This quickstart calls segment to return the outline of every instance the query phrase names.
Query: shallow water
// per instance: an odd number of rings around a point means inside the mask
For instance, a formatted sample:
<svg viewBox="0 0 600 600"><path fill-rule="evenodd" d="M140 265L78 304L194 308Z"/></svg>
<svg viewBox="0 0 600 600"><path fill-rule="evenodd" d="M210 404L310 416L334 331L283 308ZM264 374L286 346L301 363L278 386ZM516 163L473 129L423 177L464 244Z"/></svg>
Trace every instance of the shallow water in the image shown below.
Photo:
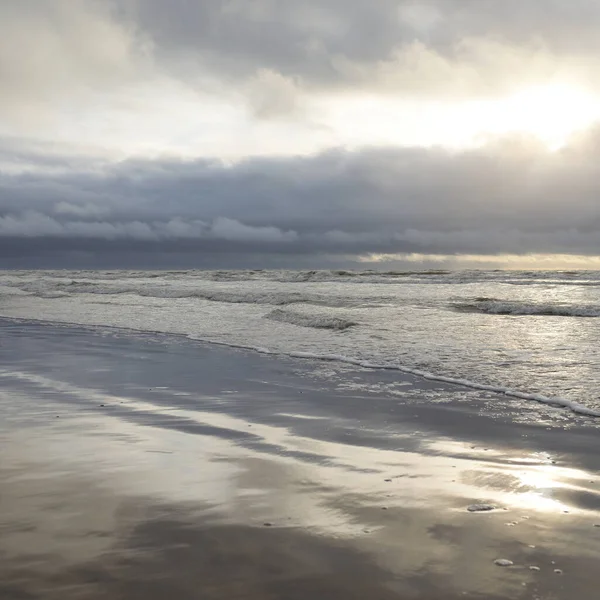
<svg viewBox="0 0 600 600"><path fill-rule="evenodd" d="M430 377L455 380L484 389L490 387L532 399L557 402L581 412L600 412L600 272L512 272L490 271L388 273L333 271L7 271L0 273L0 316L183 334L193 338L301 357L323 358L416 371Z"/></svg>

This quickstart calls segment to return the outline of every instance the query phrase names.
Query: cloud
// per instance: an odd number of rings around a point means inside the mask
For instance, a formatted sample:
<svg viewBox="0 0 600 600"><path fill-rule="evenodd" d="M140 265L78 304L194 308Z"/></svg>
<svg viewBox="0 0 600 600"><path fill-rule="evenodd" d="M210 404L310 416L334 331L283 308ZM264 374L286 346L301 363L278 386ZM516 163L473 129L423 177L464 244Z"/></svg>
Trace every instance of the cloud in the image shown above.
<svg viewBox="0 0 600 600"><path fill-rule="evenodd" d="M259 69L255 77L251 79L246 89L249 104L254 116L259 119L265 119L296 116L302 109L302 95L296 82L291 77L285 77L279 73L268 69Z"/></svg>
<svg viewBox="0 0 600 600"><path fill-rule="evenodd" d="M155 221L147 223L138 220L122 222L71 220L61 221L36 211L29 210L16 215L9 214L0 218L0 236L11 238L21 237L28 238L90 238L110 241L120 239L136 241L203 240L225 240L231 242L269 243L278 242L289 242L298 239L295 231L283 231L275 227L255 227L244 224L234 219L218 218L210 225L200 220L186 221L179 217L172 218L167 221ZM67 212L68 216L78 213ZM79 214L84 216L90 212Z"/></svg>
<svg viewBox="0 0 600 600"><path fill-rule="evenodd" d="M297 240L297 233L293 231L284 231L272 226L248 226L234 219L219 217L214 222L211 229L211 233L214 237L230 241L259 242L285 242Z"/></svg>
<svg viewBox="0 0 600 600"><path fill-rule="evenodd" d="M39 126L40 122L52 118L53 109L60 103L75 105L80 101L89 102L93 94L105 94L113 89L127 85L147 74L144 64L149 55L149 48L143 35L137 31L135 23L118 19L114 3L89 0L74 2L67 0L22 0L18 2L2 1L0 6L0 115L18 120L23 125Z"/></svg>
<svg viewBox="0 0 600 600"><path fill-rule="evenodd" d="M69 221L61 222L53 218L35 211L27 211L17 215L10 214L0 218L0 236L9 237L22 237L29 238L33 237L84 238L96 238L110 240L121 238L126 238L134 240L157 240L158 236L148 224L137 221L123 223L118 221L114 223L91 221Z"/></svg>
<svg viewBox="0 0 600 600"><path fill-rule="evenodd" d="M600 8L594 0L561 0L533 1L475 2L471 0L430 0L426 3L409 0L381 0L375 4L366 0L307 0L301 3L290 0L230 0L225 2L173 0L167 5L160 0L128 3L130 19L153 41L158 59L172 68L176 65L218 74L221 79L234 82L253 77L262 69L301 82L310 90L352 85L370 89L392 87L413 93L417 91L486 93L511 83L551 76L561 69L586 78L598 69L597 52L600 46L596 33L600 18Z"/></svg>
<svg viewBox="0 0 600 600"><path fill-rule="evenodd" d="M64 110L116 107L134 113L136 104L147 103L150 88L158 91L177 82L196 92L233 100L241 96L257 119L292 114L308 97L334 90L350 94L379 92L430 96L485 95L511 90L517 86L563 76L593 87L598 84L600 5L594 0L565 0L481 2L470 0L381 0L375 3L365 0L227 0L218 3L213 0L90 0L68 1L22 0L0 2L0 116L18 121L22 127L32 129Z"/></svg>
<svg viewBox="0 0 600 600"><path fill-rule="evenodd" d="M54 211L56 214L67 215L72 215L80 217L95 217L102 216L107 210L101 206L88 203L80 204L75 204L63 201L60 201L54 207Z"/></svg>
<svg viewBox="0 0 600 600"><path fill-rule="evenodd" d="M189 252L200 249L215 256L222 254L312 256L317 263L321 256L356 257L371 254L409 253L454 255L549 254L596 255L600 246L600 215L596 204L600 193L596 164L600 131L577 137L562 151L550 152L527 139L515 138L460 152L434 148L374 148L357 151L331 150L311 157L249 159L230 165L215 160L173 161L127 161L97 169L46 173L6 174L0 176L0 234L4 239L4 255L10 254L9 240L52 238L65 249L85 246L84 240L104 241L106 252L111 241L146 244Z"/></svg>
<svg viewBox="0 0 600 600"><path fill-rule="evenodd" d="M539 253L598 254L600 184L596 176L600 129L582 133L559 152L551 153L531 139L512 137L467 150L381 145L433 138L427 132L459 115L466 121L457 129L468 130L469 114L447 108L476 97L495 97L542 81L577 82L593 90L600 79L600 4L595 0L484 1L474 0L303 0L77 0L24 0L0 2L0 231L3 257L42 254L47 246L62 252L162 251L197 257L231 256L231 261L280 256L301 262L377 255L487 255ZM433 124L418 121L418 114L432 115L439 105L446 116ZM438 135L454 140L454 122ZM482 120L496 114L481 109Z"/></svg>

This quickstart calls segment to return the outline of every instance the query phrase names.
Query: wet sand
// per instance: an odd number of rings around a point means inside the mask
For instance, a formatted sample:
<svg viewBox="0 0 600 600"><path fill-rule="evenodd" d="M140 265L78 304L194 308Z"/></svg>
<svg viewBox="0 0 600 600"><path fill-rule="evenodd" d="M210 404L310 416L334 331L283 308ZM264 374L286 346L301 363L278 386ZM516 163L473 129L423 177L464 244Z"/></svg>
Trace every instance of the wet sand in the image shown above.
<svg viewBox="0 0 600 600"><path fill-rule="evenodd" d="M600 581L600 483L597 422L560 410L393 373L345 368L194 343L182 338L101 331L1 320L0 325L0 599L266 599L343 598L452 600L462 598L558 600L595 597ZM467 510L478 503L495 507L483 513ZM497 566L498 558L513 562L509 567Z"/></svg>

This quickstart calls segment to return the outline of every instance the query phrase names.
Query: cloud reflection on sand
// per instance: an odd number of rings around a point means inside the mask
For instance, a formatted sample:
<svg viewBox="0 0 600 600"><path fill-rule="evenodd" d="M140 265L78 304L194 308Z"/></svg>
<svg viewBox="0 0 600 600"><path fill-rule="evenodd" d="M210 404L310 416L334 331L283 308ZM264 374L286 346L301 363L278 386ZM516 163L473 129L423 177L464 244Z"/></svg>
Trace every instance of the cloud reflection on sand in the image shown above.
<svg viewBox="0 0 600 600"><path fill-rule="evenodd" d="M598 521L598 494L589 469L565 452L542 450L544 430L498 424L503 438L480 416L464 436L450 418L457 405L441 405L424 412L413 402L388 414L389 398L365 396L369 410L358 410L358 401L323 385L298 396L298 387L307 383L298 372L290 376L283 361L263 362L258 385L255 368L240 368L256 364L256 356L222 350L218 360L237 362L239 378L234 391L228 374L205 366L214 351L189 344L177 348L199 359L195 393L168 374L178 358L143 340L108 338L85 333L81 339L102 370L107 389L98 385L100 375L79 370L78 353L53 354L51 369L42 331L34 349L2 374L0 401L2 446L7 449L0 468L1 564L12 580L26 567L30 583L50 577L71 579L81 569L107 569L119 582L132 564L115 571L123 553L151 576L158 567L166 582L178 577L204 584L172 562L172 552L185 564L196 551L194 544L210 542L198 561L224 560L235 571L239 561L251 561L243 581L255 580L256 571L274 564L289 576L299 568L302 583L322 575L331 586L344 571L365 596L385 598L388 593L456 597L464 591L500 598L517 598L526 584L542 591L545 585L528 565L562 569L569 592L587 589L600 546L593 524ZM108 380L124 355L116 350L121 343L127 345L131 370L139 360L146 374L161 368L163 384L150 389ZM489 513L469 513L466 507L481 502L498 506ZM511 559L515 566L504 572L493 563L498 558ZM230 582L223 577L218 586L223 594ZM527 432L533 439L513 437L516 431ZM222 376L222 389L231 392L219 394L215 386ZM275 577L271 572L262 575L263 583ZM281 556L271 559L273 543ZM50 335L48 344L65 344ZM577 430L564 434L577 441ZM361 569L352 561L361 556Z"/></svg>

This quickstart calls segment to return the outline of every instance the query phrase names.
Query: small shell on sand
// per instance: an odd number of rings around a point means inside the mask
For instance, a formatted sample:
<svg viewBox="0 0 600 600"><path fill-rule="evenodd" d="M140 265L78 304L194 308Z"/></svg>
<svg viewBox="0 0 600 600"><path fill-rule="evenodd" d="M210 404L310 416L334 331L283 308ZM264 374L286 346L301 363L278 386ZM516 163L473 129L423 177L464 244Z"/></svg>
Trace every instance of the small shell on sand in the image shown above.
<svg viewBox="0 0 600 600"><path fill-rule="evenodd" d="M514 565L513 561L506 559L497 559L493 562L498 566L505 567L509 567Z"/></svg>
<svg viewBox="0 0 600 600"><path fill-rule="evenodd" d="M529 570L533 571L538 572L541 570L539 567L535 566L531 566L530 565Z"/></svg>
<svg viewBox="0 0 600 600"><path fill-rule="evenodd" d="M470 512L488 512L496 509L496 506L490 504L486 504L480 503L478 504L474 504L469 506L467 509Z"/></svg>

